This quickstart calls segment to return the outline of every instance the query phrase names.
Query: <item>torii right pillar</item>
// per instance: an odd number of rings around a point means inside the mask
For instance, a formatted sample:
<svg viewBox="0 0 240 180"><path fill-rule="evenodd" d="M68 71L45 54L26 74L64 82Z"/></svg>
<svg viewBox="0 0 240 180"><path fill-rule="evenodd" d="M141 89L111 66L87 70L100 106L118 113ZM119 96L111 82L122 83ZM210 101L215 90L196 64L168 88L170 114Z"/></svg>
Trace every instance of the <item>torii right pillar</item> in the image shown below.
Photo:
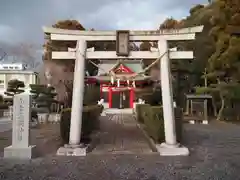
<svg viewBox="0 0 240 180"><path fill-rule="evenodd" d="M162 39L158 41L158 47L160 55L165 54L162 58L160 62L160 75L162 92L163 112L164 121L165 137L165 142L156 147L160 153L160 155L165 156L185 156L189 155L189 149L177 143L176 136L176 129L174 112L173 101L172 83L171 74L169 53L165 53L167 52L169 51L168 47L168 43L166 39Z"/></svg>

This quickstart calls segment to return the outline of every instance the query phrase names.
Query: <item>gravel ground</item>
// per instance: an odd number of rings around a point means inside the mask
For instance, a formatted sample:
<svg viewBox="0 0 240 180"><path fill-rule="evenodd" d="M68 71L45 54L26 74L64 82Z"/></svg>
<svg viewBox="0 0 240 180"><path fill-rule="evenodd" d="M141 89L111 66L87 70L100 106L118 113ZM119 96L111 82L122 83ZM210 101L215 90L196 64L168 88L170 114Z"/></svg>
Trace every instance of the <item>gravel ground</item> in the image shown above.
<svg viewBox="0 0 240 180"><path fill-rule="evenodd" d="M240 172L240 126L221 123L215 123L208 125L190 125L186 124L184 130L185 141L184 144L191 149L191 155L187 157L161 157L155 154L143 155L98 155L90 154L86 157L58 157L51 155L41 158L35 159L31 161L18 161L0 160L0 179L22 180L33 179L39 180L43 179L60 180L73 179L80 180L99 180L97 179L109 180L126 179L133 180L137 179L146 180L154 180L158 179L169 180L183 180L187 179L192 180L221 180L236 180L240 179L239 170Z"/></svg>
<svg viewBox="0 0 240 180"><path fill-rule="evenodd" d="M47 155L51 155L55 154L61 143L59 135L59 124L49 124L47 125L39 125L38 128L34 128L30 129L30 145L36 145L37 147L37 156L43 157L43 156ZM7 131L1 132L0 133L0 158L3 157L4 148L11 145L12 139L12 130ZM1 165L1 160L0 163Z"/></svg>

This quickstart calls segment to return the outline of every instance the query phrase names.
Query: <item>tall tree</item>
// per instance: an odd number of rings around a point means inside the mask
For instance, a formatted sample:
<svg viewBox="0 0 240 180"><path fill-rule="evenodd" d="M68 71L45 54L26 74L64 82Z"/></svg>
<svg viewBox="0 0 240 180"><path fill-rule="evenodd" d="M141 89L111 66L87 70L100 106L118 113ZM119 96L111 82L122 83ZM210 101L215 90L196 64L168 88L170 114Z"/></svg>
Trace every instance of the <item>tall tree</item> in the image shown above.
<svg viewBox="0 0 240 180"><path fill-rule="evenodd" d="M240 37L234 33L236 27L240 27L240 15L239 11L240 7L240 2L236 0L220 0L212 2L211 7L213 11L210 21L212 27L209 32L210 37L214 40L214 50L212 54L208 60L207 68L208 72L205 76L209 78L210 82L209 87L205 88L199 88L199 92L208 92L218 94L220 99L219 103L217 120L221 120L223 115L224 110L228 105L226 103L234 99L240 99L239 92L240 86L239 82L240 72L240 62L239 64L240 56L240 48L239 50L240 42Z"/></svg>
<svg viewBox="0 0 240 180"><path fill-rule="evenodd" d="M177 29L183 27L183 21L179 21L173 18L168 18L160 25L159 29Z"/></svg>
<svg viewBox="0 0 240 180"><path fill-rule="evenodd" d="M44 69L43 73L48 75L49 77L51 74L51 82L52 84L55 88L57 92L57 100L61 102L67 102L71 95L67 94L69 87L71 90L73 80L74 64L75 64L74 60L52 60L51 57L51 52L54 51L67 51L69 46L70 47L72 48L76 47L76 42L72 41L53 41L49 39L47 39L44 45L45 49L45 52L43 57L44 63ZM51 27L62 29L75 30L85 30L85 29L78 21L74 20L61 20L63 21L59 21Z"/></svg>

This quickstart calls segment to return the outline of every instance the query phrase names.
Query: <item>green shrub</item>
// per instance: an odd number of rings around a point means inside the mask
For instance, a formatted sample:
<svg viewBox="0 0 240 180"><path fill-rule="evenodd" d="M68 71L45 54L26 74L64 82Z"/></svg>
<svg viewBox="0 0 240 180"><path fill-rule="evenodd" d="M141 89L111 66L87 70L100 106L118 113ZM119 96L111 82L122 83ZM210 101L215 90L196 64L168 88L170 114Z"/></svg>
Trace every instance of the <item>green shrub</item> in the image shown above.
<svg viewBox="0 0 240 180"><path fill-rule="evenodd" d="M9 96L13 97L15 94L19 94L24 92L24 89L23 89L25 86L23 81L20 81L16 79L13 79L9 81L7 87L7 91L3 93L6 94L8 96Z"/></svg>
<svg viewBox="0 0 240 180"><path fill-rule="evenodd" d="M177 142L181 143L180 142L182 141L182 135L183 127L182 129L183 121L183 110L180 108L175 108L175 116L176 122L175 120L176 130Z"/></svg>
<svg viewBox="0 0 240 180"><path fill-rule="evenodd" d="M3 99L4 103L5 104L12 105L13 103L13 98L11 97L4 97L4 101Z"/></svg>
<svg viewBox="0 0 240 180"><path fill-rule="evenodd" d="M150 106L147 104L136 104L136 118L138 122L143 123L144 123L143 115L142 111L143 113L145 106Z"/></svg>
<svg viewBox="0 0 240 180"><path fill-rule="evenodd" d="M86 86L84 92L84 97L83 104L86 105L95 105L100 99L100 87L98 86L91 87L90 85L90 87Z"/></svg>
<svg viewBox="0 0 240 180"><path fill-rule="evenodd" d="M9 105L4 103L4 99L2 95L0 95L0 109L3 110L8 109L8 107Z"/></svg>
<svg viewBox="0 0 240 180"><path fill-rule="evenodd" d="M97 105L92 105L90 106L84 106L82 116L82 125L81 138L81 142L86 143L90 140L90 137L91 133L99 127L99 117L103 109L103 106ZM71 117L71 108L66 108L68 109L63 109L61 113L60 129L60 133L62 140L62 142L66 144L67 143L69 142L70 123Z"/></svg>
<svg viewBox="0 0 240 180"><path fill-rule="evenodd" d="M138 92L136 96L137 99L139 99L139 98L145 101L146 104L149 104L151 102L152 96L152 92Z"/></svg>
<svg viewBox="0 0 240 180"><path fill-rule="evenodd" d="M163 115L162 109L160 106L156 106L152 107L150 105L144 107L142 112L145 126L146 129L145 129L149 136L156 142L161 143L159 142L164 142L165 137L164 132L164 122L162 117Z"/></svg>
<svg viewBox="0 0 240 180"><path fill-rule="evenodd" d="M3 103L4 101L4 99L2 95L0 95L0 103Z"/></svg>
<svg viewBox="0 0 240 180"><path fill-rule="evenodd" d="M145 129L148 134L155 142L160 143L164 142L165 140L164 122L163 113L163 108L160 106L154 106L146 105L141 109L141 113L143 117L145 126L146 129ZM175 108L175 115L176 133L176 137L178 142L181 142L182 138L182 120L183 116L182 109L178 108Z"/></svg>
<svg viewBox="0 0 240 180"><path fill-rule="evenodd" d="M149 104L152 106L158 106L162 105L162 94L161 87L156 87L156 89L155 87L151 96L151 98Z"/></svg>
<svg viewBox="0 0 240 180"><path fill-rule="evenodd" d="M51 106L53 103L57 103L56 99L55 101L55 95L56 97L57 93L55 93L55 89L54 87L50 87L45 85L34 84L30 84L31 91L33 99L33 103L35 107L31 110L35 113L49 113L51 110Z"/></svg>

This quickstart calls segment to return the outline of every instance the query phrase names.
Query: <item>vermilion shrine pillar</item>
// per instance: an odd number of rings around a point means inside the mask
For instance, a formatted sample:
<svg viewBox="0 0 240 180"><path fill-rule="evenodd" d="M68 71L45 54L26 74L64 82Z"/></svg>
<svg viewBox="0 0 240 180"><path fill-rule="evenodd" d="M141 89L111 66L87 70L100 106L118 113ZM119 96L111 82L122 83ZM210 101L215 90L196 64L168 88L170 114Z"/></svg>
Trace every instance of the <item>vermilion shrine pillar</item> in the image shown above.
<svg viewBox="0 0 240 180"><path fill-rule="evenodd" d="M108 96L109 108L112 108L112 87L109 87L108 90Z"/></svg>
<svg viewBox="0 0 240 180"><path fill-rule="evenodd" d="M134 89L132 87L130 90L130 108L133 108L134 96Z"/></svg>

